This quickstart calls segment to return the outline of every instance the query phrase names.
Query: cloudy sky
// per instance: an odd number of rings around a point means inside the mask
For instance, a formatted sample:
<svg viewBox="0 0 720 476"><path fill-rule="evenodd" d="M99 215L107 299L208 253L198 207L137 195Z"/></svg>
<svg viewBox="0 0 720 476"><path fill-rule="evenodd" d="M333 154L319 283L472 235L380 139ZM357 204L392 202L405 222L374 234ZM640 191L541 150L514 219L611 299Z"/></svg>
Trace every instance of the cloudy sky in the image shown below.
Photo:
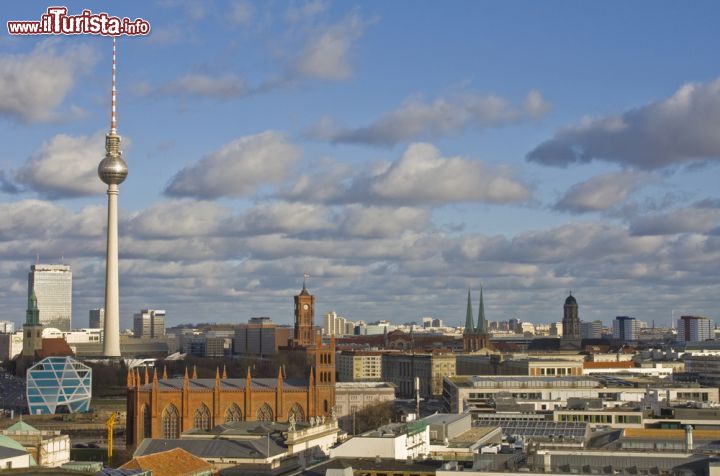
<svg viewBox="0 0 720 476"><path fill-rule="evenodd" d="M292 299L307 271L317 302L317 319L331 309L351 319L409 321L430 315L455 325L463 322L467 288L484 284L488 319L560 320L564 298L571 289L580 304L581 318L609 320L624 314L666 326L672 314L695 313L720 317L720 82L718 6L715 2L456 2L208 1L161 0L156 2L68 3L71 14L88 7L151 22L151 36L118 40L118 116L129 177L120 190L121 327L129 327L132 313L147 307L168 309L168 322L242 322L252 316L268 315L281 324L292 322ZM99 37L11 37L3 31L0 44L0 318L23 322L29 266L36 261L71 263L74 274L74 326L87 326L87 309L103 305L106 197L96 172L108 126L111 39ZM1 11L2 21L40 18L46 6L38 2L17 2Z"/></svg>

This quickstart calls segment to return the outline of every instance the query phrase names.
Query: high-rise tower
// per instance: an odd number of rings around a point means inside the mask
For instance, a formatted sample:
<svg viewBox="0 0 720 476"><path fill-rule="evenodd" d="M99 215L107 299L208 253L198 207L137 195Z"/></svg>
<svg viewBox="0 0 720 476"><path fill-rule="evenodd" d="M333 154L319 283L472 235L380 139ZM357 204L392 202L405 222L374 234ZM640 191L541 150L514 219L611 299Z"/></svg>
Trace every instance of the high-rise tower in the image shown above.
<svg viewBox="0 0 720 476"><path fill-rule="evenodd" d="M28 275L28 300L34 293L41 316L41 324L46 327L67 331L71 331L72 301L72 272L69 265L59 264L33 264Z"/></svg>
<svg viewBox="0 0 720 476"><path fill-rule="evenodd" d="M118 187L125 179L128 173L128 168L122 157L120 147L121 137L117 134L116 107L116 41L113 37L112 78L111 105L111 120L110 129L106 137L106 156L100 163L98 167L98 174L101 180L107 185L108 205L107 245L106 264L105 309L103 356L108 357L120 357L119 332L119 290L118 267L118 215L117 211Z"/></svg>

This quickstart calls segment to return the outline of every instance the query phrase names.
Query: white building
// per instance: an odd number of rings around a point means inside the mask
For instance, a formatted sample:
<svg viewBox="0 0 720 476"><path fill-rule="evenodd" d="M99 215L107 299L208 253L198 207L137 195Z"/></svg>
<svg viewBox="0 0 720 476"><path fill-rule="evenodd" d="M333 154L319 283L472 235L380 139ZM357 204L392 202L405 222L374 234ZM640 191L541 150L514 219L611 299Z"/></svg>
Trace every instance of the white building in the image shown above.
<svg viewBox="0 0 720 476"><path fill-rule="evenodd" d="M57 338L62 338L72 347L73 344L78 344L97 343L102 342L102 336L103 330L94 328L86 329L78 329L70 331L63 331L56 328L47 327L42 330L42 339Z"/></svg>
<svg viewBox="0 0 720 476"><path fill-rule="evenodd" d="M714 323L710 318L698 316L683 316L677 320L677 340L681 342L698 342L715 338L714 337Z"/></svg>
<svg viewBox="0 0 720 476"><path fill-rule="evenodd" d="M382 426L377 429L353 437L336 447L330 450L330 457L345 458L376 458L402 460L420 458L428 453L429 439L429 433L428 424L422 420L406 423L395 423Z"/></svg>
<svg viewBox="0 0 720 476"><path fill-rule="evenodd" d="M388 333L396 329L396 327L392 325L386 320L379 320L379 321L372 323L367 324L365 327L365 334L369 335L376 334L381 334Z"/></svg>
<svg viewBox="0 0 720 476"><path fill-rule="evenodd" d="M62 435L59 430L39 430L22 421L19 421L6 429L0 431L1 437L9 438L15 441L25 449L34 459L39 466L52 467L57 467L70 461L70 439L68 435Z"/></svg>
<svg viewBox="0 0 720 476"><path fill-rule="evenodd" d="M0 333L14 333L15 331L15 326L14 322L10 321L2 320L4 321L0 321Z"/></svg>
<svg viewBox="0 0 720 476"><path fill-rule="evenodd" d="M35 291L40 318L40 322L47 327L53 327L68 332L71 328L72 302L72 273L69 265L52 265L36 264L31 266L31 271L28 276L28 297Z"/></svg>

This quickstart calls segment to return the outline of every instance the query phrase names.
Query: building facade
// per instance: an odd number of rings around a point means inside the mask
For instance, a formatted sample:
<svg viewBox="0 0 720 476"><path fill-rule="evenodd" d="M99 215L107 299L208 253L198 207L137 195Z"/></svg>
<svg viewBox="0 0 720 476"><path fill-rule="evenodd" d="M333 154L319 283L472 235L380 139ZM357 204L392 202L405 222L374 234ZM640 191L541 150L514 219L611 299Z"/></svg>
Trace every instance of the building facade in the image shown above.
<svg viewBox="0 0 720 476"><path fill-rule="evenodd" d="M88 327L92 329L104 329L104 308L99 308L97 309L91 309L89 312L89 316Z"/></svg>
<svg viewBox="0 0 720 476"><path fill-rule="evenodd" d="M377 351L343 351L336 354L337 364L337 377L340 382L377 382L382 380L382 353Z"/></svg>
<svg viewBox="0 0 720 476"><path fill-rule="evenodd" d="M697 342L714 339L714 323L709 317L691 316L687 316L682 316L677 322L677 340L681 342Z"/></svg>
<svg viewBox="0 0 720 476"><path fill-rule="evenodd" d="M31 266L31 270L28 276L28 299L34 291L41 317L41 324L47 327L53 327L62 330L71 330L72 304L72 273L69 265L52 265L36 264Z"/></svg>
<svg viewBox="0 0 720 476"><path fill-rule="evenodd" d="M29 414L75 413L88 411L92 394L92 369L70 357L47 357L27 370L27 378L26 392Z"/></svg>
<svg viewBox="0 0 720 476"><path fill-rule="evenodd" d="M630 342L637 341L639 332L639 323L634 317L624 316L617 316L613 322L613 339L623 342Z"/></svg>
<svg viewBox="0 0 720 476"><path fill-rule="evenodd" d="M397 387L397 396L401 398L411 398L415 396L415 377L420 378L420 397L425 398L439 397L442 393L442 386L443 378L456 375L456 355L449 352L435 352L433 353L385 353L382 357L382 379L393 384Z"/></svg>
<svg viewBox="0 0 720 476"><path fill-rule="evenodd" d="M165 323L166 311L162 310L144 309L134 315L133 324L134 324L133 333L135 337L142 337L157 338L165 335Z"/></svg>
<svg viewBox="0 0 720 476"><path fill-rule="evenodd" d="M290 346L281 350L292 354L292 358L304 360L307 369L305 375L287 377L280 368L276 378L253 378L249 367L245 378L229 378L218 370L214 379L191 377L186 373L183 378L168 378L164 375L159 378L156 370L151 380L147 376L143 379L137 370L130 372L127 379L127 424L126 439L128 446L135 446L145 438L159 438L176 439L183 432L193 428L208 429L225 422L234 421L272 421L287 422L291 415L297 421L307 421L311 417L330 417L335 407L335 342L333 337L329 344L323 344L320 333L315 331L312 317L314 312L314 298L304 285L300 294L294 297L295 307L295 338Z"/></svg>
<svg viewBox="0 0 720 476"><path fill-rule="evenodd" d="M603 326L601 320L596 320L592 321L585 321L581 322L581 337L584 339L601 339Z"/></svg>
<svg viewBox="0 0 720 476"><path fill-rule="evenodd" d="M279 345L277 336L278 332L278 326L268 317L253 317L245 324L239 324L235 330L234 337L234 353L244 355L254 355L261 356L277 354ZM282 345L288 345L286 340Z"/></svg>

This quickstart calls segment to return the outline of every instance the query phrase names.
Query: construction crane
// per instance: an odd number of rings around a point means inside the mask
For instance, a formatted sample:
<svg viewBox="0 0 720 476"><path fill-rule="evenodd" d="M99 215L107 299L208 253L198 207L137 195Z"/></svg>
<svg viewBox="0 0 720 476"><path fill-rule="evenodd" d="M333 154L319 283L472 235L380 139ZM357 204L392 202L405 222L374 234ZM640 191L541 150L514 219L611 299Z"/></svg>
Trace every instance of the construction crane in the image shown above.
<svg viewBox="0 0 720 476"><path fill-rule="evenodd" d="M117 421L120 416L120 412L115 411L117 412L113 412L106 422L107 434L107 440L108 446L107 453L108 465L111 465L112 461L113 451L113 433L114 427Z"/></svg>

